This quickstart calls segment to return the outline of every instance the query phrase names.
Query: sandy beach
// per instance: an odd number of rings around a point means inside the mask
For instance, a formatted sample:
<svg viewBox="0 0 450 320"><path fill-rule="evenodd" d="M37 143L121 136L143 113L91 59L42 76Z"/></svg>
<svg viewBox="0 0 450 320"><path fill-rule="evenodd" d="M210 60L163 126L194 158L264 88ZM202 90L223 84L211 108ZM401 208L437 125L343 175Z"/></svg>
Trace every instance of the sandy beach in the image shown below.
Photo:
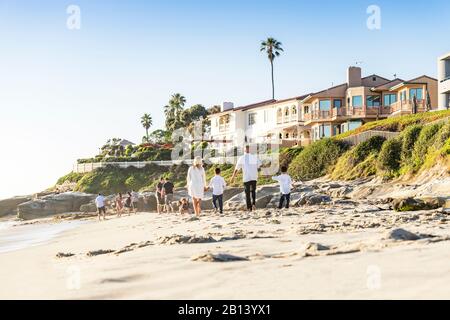
<svg viewBox="0 0 450 320"><path fill-rule="evenodd" d="M368 205L358 207L358 213L354 206L341 203L338 208L332 205L308 206L282 210L264 209L251 213L228 211L222 216L207 211L200 219L185 216L145 213L119 218L111 217L106 221L99 222L94 218L84 219L84 223L57 235L45 244L0 254L2 269L0 299L415 299L450 299L450 232L448 214L439 210L397 213L393 211L376 209Z"/></svg>

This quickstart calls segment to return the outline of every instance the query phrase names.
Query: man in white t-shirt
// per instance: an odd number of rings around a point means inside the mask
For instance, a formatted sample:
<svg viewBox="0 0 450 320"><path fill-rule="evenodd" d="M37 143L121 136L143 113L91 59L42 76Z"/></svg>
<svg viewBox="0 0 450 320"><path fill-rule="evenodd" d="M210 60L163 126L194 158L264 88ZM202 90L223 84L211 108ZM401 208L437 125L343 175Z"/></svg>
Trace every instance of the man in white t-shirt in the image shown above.
<svg viewBox="0 0 450 320"><path fill-rule="evenodd" d="M98 212L98 217L100 222L101 218L101 215L103 215L103 220L105 220L106 210L105 203L105 199L103 195L102 194L98 194L97 199L96 197L95 202Z"/></svg>
<svg viewBox="0 0 450 320"><path fill-rule="evenodd" d="M258 171L261 165L261 162L256 155L250 153L250 146L246 144L244 155L239 158L232 176L231 181L233 183L236 175L241 169L243 172L243 180L246 199L247 210L251 211L256 209L256 189L258 177Z"/></svg>

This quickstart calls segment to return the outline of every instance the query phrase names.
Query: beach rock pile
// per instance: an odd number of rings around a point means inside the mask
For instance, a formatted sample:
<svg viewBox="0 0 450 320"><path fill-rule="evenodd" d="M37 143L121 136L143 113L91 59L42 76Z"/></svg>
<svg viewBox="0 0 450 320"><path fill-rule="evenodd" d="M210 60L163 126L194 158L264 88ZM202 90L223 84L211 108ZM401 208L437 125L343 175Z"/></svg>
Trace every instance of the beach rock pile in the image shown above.
<svg viewBox="0 0 450 320"><path fill-rule="evenodd" d="M21 204L29 201L32 199L31 196L18 196L20 197L15 197L8 199L0 200L0 217L6 216L9 215L13 215L17 214L17 206Z"/></svg>
<svg viewBox="0 0 450 320"><path fill-rule="evenodd" d="M18 218L26 220L41 218L64 213L79 212L81 206L90 202L95 198L95 195L77 192L67 192L69 193L53 194L41 197L42 198L22 203L17 206L17 214Z"/></svg>
<svg viewBox="0 0 450 320"><path fill-rule="evenodd" d="M439 208L443 206L446 202L444 198L438 197L432 197L420 198L422 199L416 198L409 197L405 198L394 199L392 202L393 209L397 211L410 211L427 210L431 210Z"/></svg>

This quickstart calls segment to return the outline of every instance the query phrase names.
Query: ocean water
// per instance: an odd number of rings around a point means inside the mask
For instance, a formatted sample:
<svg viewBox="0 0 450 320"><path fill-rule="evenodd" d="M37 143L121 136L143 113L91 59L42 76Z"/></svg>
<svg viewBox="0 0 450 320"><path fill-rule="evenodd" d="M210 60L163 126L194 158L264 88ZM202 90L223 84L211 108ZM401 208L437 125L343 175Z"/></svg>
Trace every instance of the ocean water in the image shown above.
<svg viewBox="0 0 450 320"><path fill-rule="evenodd" d="M86 222L78 221L72 221L56 223L25 225L18 225L18 222L12 221L4 221L0 223L0 254L26 248L45 244L65 231L73 229Z"/></svg>

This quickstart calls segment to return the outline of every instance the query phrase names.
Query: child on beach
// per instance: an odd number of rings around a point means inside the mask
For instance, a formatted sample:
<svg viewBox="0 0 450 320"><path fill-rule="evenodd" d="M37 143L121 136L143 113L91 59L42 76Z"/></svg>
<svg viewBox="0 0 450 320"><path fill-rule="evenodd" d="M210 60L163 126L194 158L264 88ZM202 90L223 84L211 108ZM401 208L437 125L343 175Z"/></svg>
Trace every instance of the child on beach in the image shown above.
<svg viewBox="0 0 450 320"><path fill-rule="evenodd" d="M117 217L121 217L123 208L123 198L121 193L119 193L115 200L115 206L117 214Z"/></svg>
<svg viewBox="0 0 450 320"><path fill-rule="evenodd" d="M277 176L274 176L272 179L279 182L281 195L280 196L280 200L278 208L281 209L283 208L284 202L286 202L285 208L288 209L289 207L290 199L290 195L292 187L292 181L291 177L287 174L287 167L283 166L281 169L281 175Z"/></svg>
<svg viewBox="0 0 450 320"><path fill-rule="evenodd" d="M215 175L211 180L209 186L212 190L213 196L212 194L214 209L215 207L215 212L219 211L221 215L222 213L223 215L223 196L224 190L226 187L226 183L224 179L220 174L221 173L221 169L216 167L215 171Z"/></svg>
<svg viewBox="0 0 450 320"><path fill-rule="evenodd" d="M187 213L188 214L192 213L190 211L188 199L186 198L182 198L179 202L179 212L182 216L183 215Z"/></svg>
<svg viewBox="0 0 450 320"><path fill-rule="evenodd" d="M103 195L102 194L98 194L97 199L96 197L95 202L98 212L98 216L99 222L101 219L101 215L103 215L103 220L106 220L105 216L106 214L105 199Z"/></svg>

